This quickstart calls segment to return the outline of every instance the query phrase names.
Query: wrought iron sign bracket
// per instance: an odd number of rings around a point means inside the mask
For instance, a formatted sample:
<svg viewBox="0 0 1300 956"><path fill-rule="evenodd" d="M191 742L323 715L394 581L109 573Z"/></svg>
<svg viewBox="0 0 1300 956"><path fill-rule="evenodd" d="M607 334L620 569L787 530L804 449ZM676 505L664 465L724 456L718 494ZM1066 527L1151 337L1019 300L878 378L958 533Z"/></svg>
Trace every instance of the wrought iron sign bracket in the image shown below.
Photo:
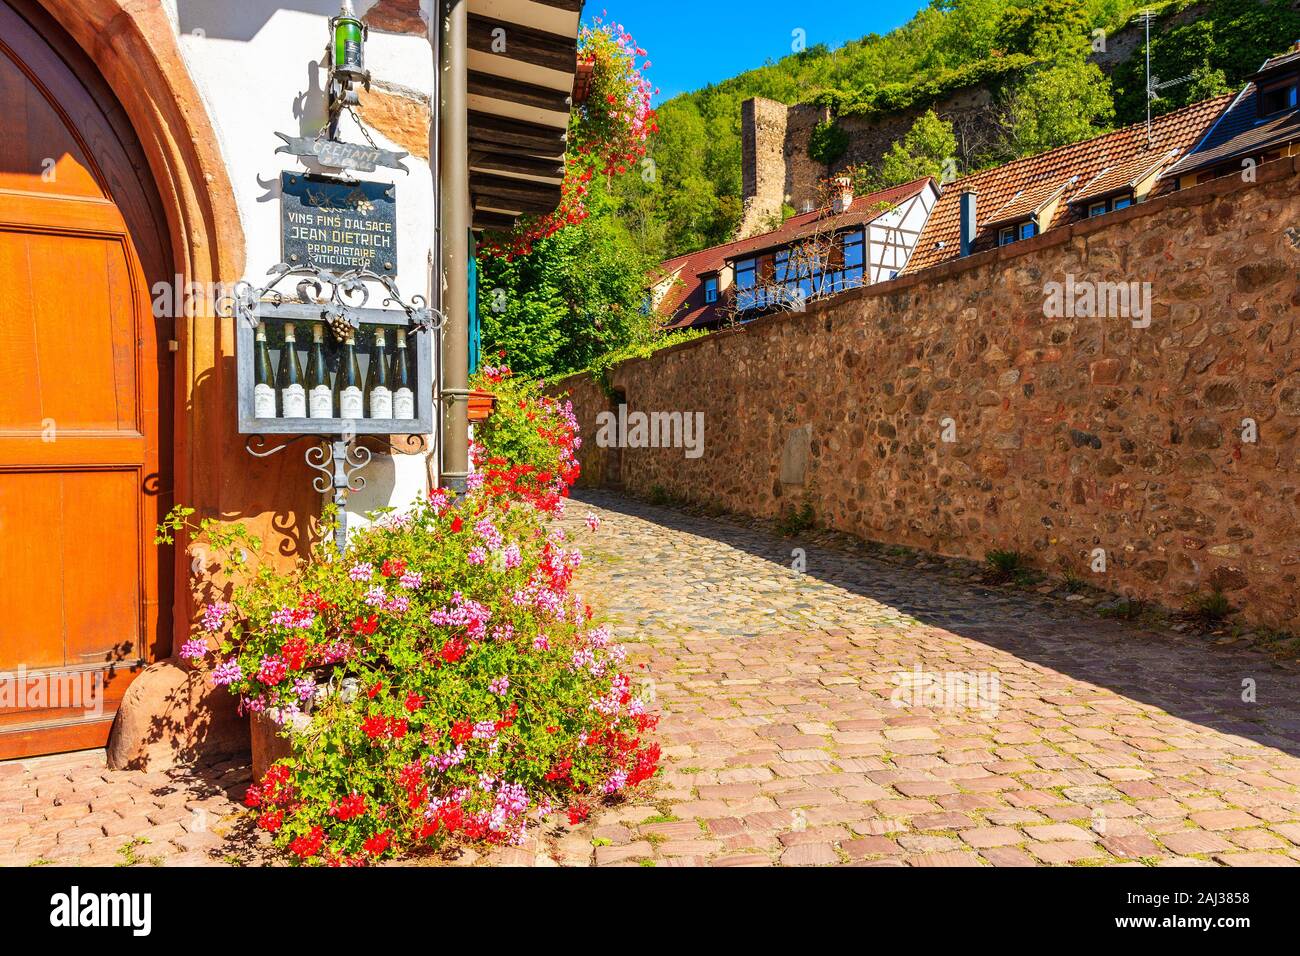
<svg viewBox="0 0 1300 956"><path fill-rule="evenodd" d="M445 320L443 314L430 306L422 295L417 294L405 301L392 278L363 267L336 273L311 263L297 265L281 262L271 267L267 274L273 278L265 286L257 287L242 279L222 301L230 315L237 317L254 330L263 319L272 317L327 322L340 340L346 335L349 325L353 331L359 330L362 322L393 325L393 305L405 314L404 324L409 324L419 331L441 331ZM367 281L378 282L387 293L379 308L366 308L371 296ZM298 278L293 299L276 287L290 276Z"/></svg>
<svg viewBox="0 0 1300 956"><path fill-rule="evenodd" d="M285 450L291 445L305 437L317 440L305 450L304 459L309 467L320 473L312 478L313 488L320 494L332 494L332 502L337 508L335 542L340 554L346 549L347 529L347 502L349 493L361 492L366 485L366 478L357 474L373 461L370 449L345 436L318 436L298 435L266 450L262 450L266 443L265 436L253 435L246 440L246 451L255 457L268 458Z"/></svg>

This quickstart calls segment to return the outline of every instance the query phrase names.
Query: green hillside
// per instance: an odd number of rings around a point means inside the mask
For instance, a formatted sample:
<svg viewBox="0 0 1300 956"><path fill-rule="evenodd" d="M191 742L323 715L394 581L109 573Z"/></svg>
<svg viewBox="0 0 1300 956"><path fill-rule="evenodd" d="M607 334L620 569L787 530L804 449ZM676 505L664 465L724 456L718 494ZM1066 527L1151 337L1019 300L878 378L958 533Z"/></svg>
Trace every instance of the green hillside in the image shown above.
<svg viewBox="0 0 1300 956"><path fill-rule="evenodd" d="M1084 61L1103 30L1108 36L1122 28L1143 5L1125 0L935 0L905 25L885 35L869 35L835 50L814 46L725 81L669 100L660 108L660 132L653 153L659 176L630 201L648 204L656 221L648 231L661 237L665 254L678 254L728 239L741 215L740 102L761 95L790 104L813 101L827 104L838 114L878 114L929 106L956 90L982 84L1008 105L1021 92L1015 123L1048 127L1030 136L1012 129L1000 146L975 160L979 166L1055 144L1051 132L1075 139L1141 118L1145 112L1143 64L1139 55L1115 70L1110 83L1093 67L1084 73ZM1176 0L1147 6L1161 15L1152 33L1153 74L1167 79L1192 78L1163 92L1156 110L1168 110L1236 86L1265 58L1300 37L1300 19L1291 0ZM1080 93L1094 93L1099 86L1108 104L1085 115L1057 116ZM1049 111L1040 117L1028 116L1037 106Z"/></svg>

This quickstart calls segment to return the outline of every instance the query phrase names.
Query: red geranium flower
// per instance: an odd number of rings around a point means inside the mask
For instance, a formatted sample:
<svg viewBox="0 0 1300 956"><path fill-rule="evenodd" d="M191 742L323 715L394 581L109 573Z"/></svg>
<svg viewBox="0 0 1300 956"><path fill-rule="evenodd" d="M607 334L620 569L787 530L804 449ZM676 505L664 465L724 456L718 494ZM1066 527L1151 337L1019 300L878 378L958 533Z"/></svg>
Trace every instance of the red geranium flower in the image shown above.
<svg viewBox="0 0 1300 956"><path fill-rule="evenodd" d="M363 849L368 853L376 857L380 856L387 850L393 831L389 829L375 835L363 842Z"/></svg>
<svg viewBox="0 0 1300 956"><path fill-rule="evenodd" d="M324 840L324 834L322 828L318 826L314 826L308 835L299 837L293 840L289 846L290 851L301 859L305 859L314 856L319 853Z"/></svg>
<svg viewBox="0 0 1300 956"><path fill-rule="evenodd" d="M453 740L457 745L463 744L469 740L473 732L473 723L468 720L460 720L453 724L450 733Z"/></svg>
<svg viewBox="0 0 1300 956"><path fill-rule="evenodd" d="M462 658L467 651L467 645L461 638L452 638L443 647L440 653L440 657L447 663L454 663Z"/></svg>
<svg viewBox="0 0 1300 956"><path fill-rule="evenodd" d="M354 792L338 803L332 806L328 812L332 816L341 821L345 821L363 816L366 810L366 802L363 796Z"/></svg>

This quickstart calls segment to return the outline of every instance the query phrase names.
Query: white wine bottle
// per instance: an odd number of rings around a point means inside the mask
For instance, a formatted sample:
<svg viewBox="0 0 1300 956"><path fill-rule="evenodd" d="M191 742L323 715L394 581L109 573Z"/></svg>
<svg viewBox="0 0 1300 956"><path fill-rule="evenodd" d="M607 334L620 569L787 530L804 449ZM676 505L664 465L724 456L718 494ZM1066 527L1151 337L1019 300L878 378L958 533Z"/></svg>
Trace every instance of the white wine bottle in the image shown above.
<svg viewBox="0 0 1300 956"><path fill-rule="evenodd" d="M367 417L375 419L391 419L393 415L393 404L384 328L376 328L374 346L370 356L366 388Z"/></svg>
<svg viewBox="0 0 1300 956"><path fill-rule="evenodd" d="M334 396L329 380L329 374L323 342L323 324L314 322L312 330L312 343L308 360L306 379L310 417L314 419L334 417Z"/></svg>
<svg viewBox="0 0 1300 956"><path fill-rule="evenodd" d="M306 397L303 376L296 349L295 325L287 322L284 326L284 343L281 353L277 381L280 397L282 418L307 418Z"/></svg>
<svg viewBox="0 0 1300 956"><path fill-rule="evenodd" d="M363 383L356 351L355 334L350 329L346 334L339 353L339 365L335 382L335 392L340 419L360 419L364 417Z"/></svg>
<svg viewBox="0 0 1300 956"><path fill-rule="evenodd" d="M267 341L265 323L258 323L255 334L254 365L254 415L258 418L276 418L276 406L275 377Z"/></svg>
<svg viewBox="0 0 1300 956"><path fill-rule="evenodd" d="M414 378L411 370L406 330L399 328L396 332L396 346L390 375L392 392L393 418L407 420L415 418L414 395Z"/></svg>

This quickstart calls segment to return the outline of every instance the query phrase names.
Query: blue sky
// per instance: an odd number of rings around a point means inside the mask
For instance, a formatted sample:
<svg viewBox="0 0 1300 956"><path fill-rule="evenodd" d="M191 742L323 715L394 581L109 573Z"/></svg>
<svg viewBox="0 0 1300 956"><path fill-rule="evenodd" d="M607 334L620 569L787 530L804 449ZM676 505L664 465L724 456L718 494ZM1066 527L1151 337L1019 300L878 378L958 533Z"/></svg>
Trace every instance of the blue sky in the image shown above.
<svg viewBox="0 0 1300 956"><path fill-rule="evenodd" d="M658 102L723 79L791 53L793 30L804 29L809 46L824 42L832 48L869 33L884 33L908 21L928 0L804 0L800 2L769 0L588 0L584 13L589 18L608 13L608 18L623 23L653 61L648 75L662 90Z"/></svg>

